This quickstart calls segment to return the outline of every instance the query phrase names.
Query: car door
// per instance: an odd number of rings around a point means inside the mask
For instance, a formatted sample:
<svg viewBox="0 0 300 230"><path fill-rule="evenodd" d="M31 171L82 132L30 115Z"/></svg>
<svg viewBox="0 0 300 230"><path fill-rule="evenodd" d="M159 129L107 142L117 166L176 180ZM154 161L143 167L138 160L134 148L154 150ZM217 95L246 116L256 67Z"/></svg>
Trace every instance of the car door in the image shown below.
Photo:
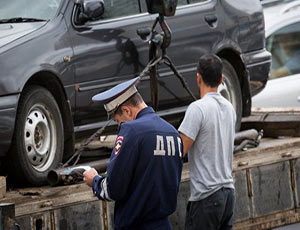
<svg viewBox="0 0 300 230"><path fill-rule="evenodd" d="M148 55L147 44L136 34L136 29L140 27L149 27L151 24L151 19L149 15L145 13L141 13L139 0L104 0L105 10L103 17L97 21L89 22L82 26L74 26L70 31L72 39L74 54L73 60L75 64L76 102L76 109L74 121L76 126L74 131L83 131L86 129L98 128L102 125L97 123L106 119L106 113L102 105L93 103L91 99L93 95L108 89L123 81L133 78L145 67L148 61Z"/></svg>
<svg viewBox="0 0 300 230"><path fill-rule="evenodd" d="M199 93L196 82L196 68L199 57L205 53L210 52L214 52L218 43L223 39L224 35L221 31L224 29L223 24L222 13L219 12L220 8L220 3L216 0L179 0L175 16L165 18L172 32L172 42L169 48L167 48L167 54L171 59L181 74L186 78L188 85L196 97L199 97ZM162 115L169 108L177 108L181 107L184 112L186 107L192 100L187 91L183 88L181 83L171 70L165 65L160 65L158 78L159 84L159 109ZM151 15L153 22L157 16L157 15Z"/></svg>
<svg viewBox="0 0 300 230"><path fill-rule="evenodd" d="M296 107L300 106L300 31L300 22L295 22L281 27L268 36L267 40L266 47L272 54L272 69L270 79L262 92L254 97L252 101L253 107Z"/></svg>

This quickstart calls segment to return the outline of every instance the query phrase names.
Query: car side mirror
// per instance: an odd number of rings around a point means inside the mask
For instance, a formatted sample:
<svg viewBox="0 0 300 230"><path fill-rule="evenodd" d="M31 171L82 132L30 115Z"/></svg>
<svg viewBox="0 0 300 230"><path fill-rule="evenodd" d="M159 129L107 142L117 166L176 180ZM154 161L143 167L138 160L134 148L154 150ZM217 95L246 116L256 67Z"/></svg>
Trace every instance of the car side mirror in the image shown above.
<svg viewBox="0 0 300 230"><path fill-rule="evenodd" d="M88 21L94 21L99 19L104 13L104 1L102 0L76 0L75 4L77 4L80 6L79 7L75 23L81 25Z"/></svg>

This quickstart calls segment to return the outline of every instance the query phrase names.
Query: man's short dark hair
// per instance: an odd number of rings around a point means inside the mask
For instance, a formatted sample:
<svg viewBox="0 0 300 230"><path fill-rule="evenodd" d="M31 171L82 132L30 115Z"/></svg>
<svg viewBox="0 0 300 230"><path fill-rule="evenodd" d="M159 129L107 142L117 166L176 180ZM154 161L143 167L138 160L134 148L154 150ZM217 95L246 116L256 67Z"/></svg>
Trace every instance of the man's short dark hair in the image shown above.
<svg viewBox="0 0 300 230"><path fill-rule="evenodd" d="M217 56L213 54L206 54L202 56L201 56L198 63L197 69L197 73L199 73L202 77L202 78L206 85L210 86L211 87L217 87L219 84L222 77L222 71L223 65L221 59Z"/></svg>
<svg viewBox="0 0 300 230"><path fill-rule="evenodd" d="M135 94L128 99L118 107L118 108L114 114L122 115L123 111L122 113L121 107L125 105L128 106L136 107L137 106L143 102L143 98L141 96L137 91Z"/></svg>

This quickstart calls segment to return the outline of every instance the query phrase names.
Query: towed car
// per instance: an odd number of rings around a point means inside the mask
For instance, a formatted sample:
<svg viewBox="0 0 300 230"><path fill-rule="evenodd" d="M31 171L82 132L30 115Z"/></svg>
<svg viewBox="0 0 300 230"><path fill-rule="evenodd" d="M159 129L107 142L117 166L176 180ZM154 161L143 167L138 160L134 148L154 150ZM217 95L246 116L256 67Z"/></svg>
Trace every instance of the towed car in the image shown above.
<svg viewBox="0 0 300 230"><path fill-rule="evenodd" d="M157 15L147 13L146 0L30 0L5 0L1 2L0 15L0 153L2 163L11 171L10 175L21 181L25 180L36 185L44 184L48 172L73 153L75 139L89 134L104 125L107 118L104 107L92 103L91 99L93 95L110 88L121 82L132 78L140 73L148 63L148 44L137 34L137 30L151 28ZM173 41L167 52L178 69L185 77L193 93L197 95L198 91L195 81L196 64L201 55L209 52L217 54L223 60L225 81L218 91L233 104L237 114L237 130L242 116L249 116L251 109L251 96L262 90L267 82L271 59L270 53L265 50L264 24L261 3L257 0L179 0L175 16L166 19L173 33ZM192 99L172 72L164 66L158 66L158 82L159 98L158 113L174 125L179 122ZM138 89L147 103L151 106L149 79L146 75L138 85ZM112 130L109 126L107 131Z"/></svg>

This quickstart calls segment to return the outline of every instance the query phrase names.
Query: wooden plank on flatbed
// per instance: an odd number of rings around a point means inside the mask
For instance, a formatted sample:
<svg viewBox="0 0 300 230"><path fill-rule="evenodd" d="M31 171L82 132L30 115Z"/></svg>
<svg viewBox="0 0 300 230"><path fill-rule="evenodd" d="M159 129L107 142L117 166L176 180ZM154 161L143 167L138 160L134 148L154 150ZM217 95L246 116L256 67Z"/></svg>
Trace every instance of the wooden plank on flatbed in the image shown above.
<svg viewBox="0 0 300 230"><path fill-rule="evenodd" d="M243 130L249 129L264 130L264 137L270 137L287 136L300 137L300 108L253 108L252 111L251 116L243 118L241 128Z"/></svg>
<svg viewBox="0 0 300 230"><path fill-rule="evenodd" d="M2 176L0 176L0 199L4 198L6 194L6 178Z"/></svg>
<svg viewBox="0 0 300 230"><path fill-rule="evenodd" d="M99 200L94 195L91 188L86 185L82 183L83 184L70 185L66 186L54 187L45 187L37 188L19 189L8 192L6 197L1 202L15 203L16 217L38 213L55 209L69 206Z"/></svg>
<svg viewBox="0 0 300 230"><path fill-rule="evenodd" d="M258 147L244 151L236 153L234 157L233 168L234 171L266 165L272 164L278 162L285 161L288 159L295 159L300 158L300 138L284 137L286 138L277 138L279 139L268 138L262 139L262 141Z"/></svg>

